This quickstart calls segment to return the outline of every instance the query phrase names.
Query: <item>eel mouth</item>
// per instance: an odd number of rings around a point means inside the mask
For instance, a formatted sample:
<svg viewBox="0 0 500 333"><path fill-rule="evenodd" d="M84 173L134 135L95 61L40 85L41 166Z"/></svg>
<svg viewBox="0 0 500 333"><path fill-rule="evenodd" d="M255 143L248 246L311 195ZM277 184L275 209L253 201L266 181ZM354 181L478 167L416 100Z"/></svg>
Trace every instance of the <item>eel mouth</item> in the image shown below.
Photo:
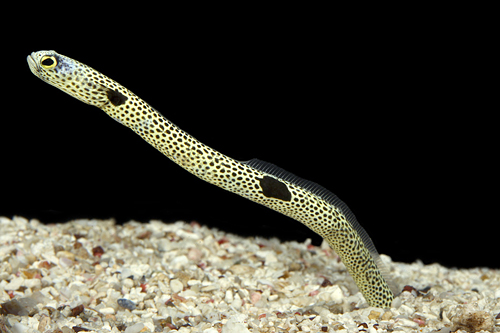
<svg viewBox="0 0 500 333"><path fill-rule="evenodd" d="M32 71L32 73L38 76L38 67L32 55L28 55L27 57L27 61L31 71Z"/></svg>

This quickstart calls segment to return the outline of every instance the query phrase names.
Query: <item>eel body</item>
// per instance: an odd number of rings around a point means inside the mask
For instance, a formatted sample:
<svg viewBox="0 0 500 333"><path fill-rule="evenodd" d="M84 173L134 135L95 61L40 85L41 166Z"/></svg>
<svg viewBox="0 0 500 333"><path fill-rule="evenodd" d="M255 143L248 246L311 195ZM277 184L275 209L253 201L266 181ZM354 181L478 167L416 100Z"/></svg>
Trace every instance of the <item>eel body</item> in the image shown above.
<svg viewBox="0 0 500 333"><path fill-rule="evenodd" d="M241 162L233 159L207 146L182 130L125 87L90 67L75 60L52 51L39 51L31 54L27 59L31 71L39 78L85 103L98 107L115 120L129 128L175 163L201 179L286 215L304 224L325 239L341 258L369 305L379 307L390 307L394 296L394 290L372 241L348 207L332 193L317 184L300 178L274 165L257 159Z"/></svg>

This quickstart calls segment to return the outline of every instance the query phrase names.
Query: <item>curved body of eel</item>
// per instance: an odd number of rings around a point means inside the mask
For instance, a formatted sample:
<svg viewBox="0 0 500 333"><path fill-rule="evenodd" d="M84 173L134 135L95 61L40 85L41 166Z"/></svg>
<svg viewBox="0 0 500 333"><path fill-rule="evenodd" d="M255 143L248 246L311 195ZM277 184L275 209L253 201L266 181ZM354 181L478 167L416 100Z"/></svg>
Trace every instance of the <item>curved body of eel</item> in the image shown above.
<svg viewBox="0 0 500 333"><path fill-rule="evenodd" d="M31 54L27 59L31 71L39 78L85 103L98 107L114 119L132 130L170 159L194 175L210 183L268 207L301 222L325 239L341 258L369 305L379 307L390 307L393 299L395 290L389 287L386 271L371 240L348 207L332 193L317 184L300 178L271 164L255 159L245 162L237 161L205 145L176 126L144 101L126 88L92 68L75 60L59 54L54 51L39 51Z"/></svg>

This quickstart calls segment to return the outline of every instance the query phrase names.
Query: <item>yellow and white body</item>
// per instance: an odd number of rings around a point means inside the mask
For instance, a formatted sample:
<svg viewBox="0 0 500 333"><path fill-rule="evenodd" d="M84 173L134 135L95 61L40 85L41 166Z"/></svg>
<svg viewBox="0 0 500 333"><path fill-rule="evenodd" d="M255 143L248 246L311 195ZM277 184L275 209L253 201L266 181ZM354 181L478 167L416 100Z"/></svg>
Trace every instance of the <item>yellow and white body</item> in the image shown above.
<svg viewBox="0 0 500 333"><path fill-rule="evenodd" d="M325 239L340 257L371 307L390 307L394 296L386 280L387 276L373 243L348 207L332 193L317 184L300 178L269 163L255 159L245 162L237 161L207 146L176 126L144 101L126 88L92 68L75 60L59 54L54 51L38 51L28 56L29 67L37 77L85 103L98 107L114 119L132 130L170 159L194 175L210 183L268 207L301 222Z"/></svg>

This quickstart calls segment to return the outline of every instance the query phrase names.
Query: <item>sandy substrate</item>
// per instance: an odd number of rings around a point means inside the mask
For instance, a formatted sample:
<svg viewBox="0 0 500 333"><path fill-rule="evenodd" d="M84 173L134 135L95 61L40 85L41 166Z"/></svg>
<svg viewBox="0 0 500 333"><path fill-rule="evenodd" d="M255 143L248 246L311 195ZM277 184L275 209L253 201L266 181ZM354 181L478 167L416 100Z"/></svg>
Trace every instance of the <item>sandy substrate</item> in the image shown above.
<svg viewBox="0 0 500 333"><path fill-rule="evenodd" d="M244 238L202 226L195 222L166 224L158 221L146 223L131 222L122 226L109 221L83 220L54 225L44 225L37 221L18 217L11 219L0 217L0 299L1 307L0 332L75 332L84 331L136 333L141 332L203 332L207 333L286 332L441 332L500 332L500 271L489 269L449 269L436 264L431 265L396 263L386 256L382 256L391 268L397 282L403 287L409 285L395 300L391 309L369 307L336 255L325 243L319 248L308 243L282 242L276 239Z"/></svg>

